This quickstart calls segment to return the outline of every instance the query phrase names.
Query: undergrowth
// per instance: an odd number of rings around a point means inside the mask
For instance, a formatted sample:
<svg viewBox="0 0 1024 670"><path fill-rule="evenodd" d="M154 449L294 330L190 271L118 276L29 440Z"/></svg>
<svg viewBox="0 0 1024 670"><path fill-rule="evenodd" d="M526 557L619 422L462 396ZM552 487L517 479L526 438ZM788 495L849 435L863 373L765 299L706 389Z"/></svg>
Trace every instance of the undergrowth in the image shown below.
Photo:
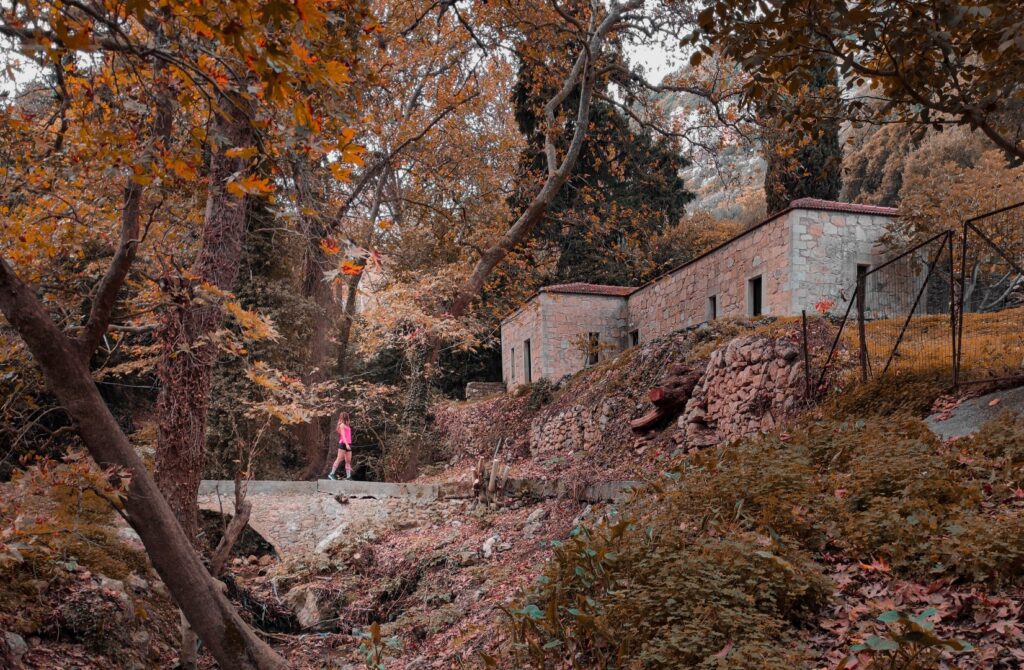
<svg viewBox="0 0 1024 670"><path fill-rule="evenodd" d="M816 668L821 659L801 642L800 630L813 629L827 610L832 589L824 564L840 555L844 562L877 566L896 577L927 583L940 578L985 589L1022 585L1024 573L1024 419L1008 415L996 419L971 438L943 445L919 418L942 389L924 380L889 386L881 379L831 403L784 433L750 438L687 457L627 507L628 520L579 529L557 549L535 587L509 610L508 639L501 661L512 667L659 668ZM940 653L971 653L949 647Z"/></svg>

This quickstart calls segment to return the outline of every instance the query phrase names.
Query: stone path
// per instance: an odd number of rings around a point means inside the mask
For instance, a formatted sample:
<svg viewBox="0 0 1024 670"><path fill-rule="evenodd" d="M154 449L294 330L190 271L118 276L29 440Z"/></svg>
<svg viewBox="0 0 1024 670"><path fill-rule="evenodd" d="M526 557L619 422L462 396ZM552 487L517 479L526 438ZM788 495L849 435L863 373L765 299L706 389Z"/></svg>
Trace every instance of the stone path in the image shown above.
<svg viewBox="0 0 1024 670"><path fill-rule="evenodd" d="M1002 390L965 401L955 408L947 419L940 420L936 417L928 417L925 421L931 430L943 440L965 436L975 432L988 421L1006 410L1024 415L1024 386L1014 389ZM990 404L997 399L998 403Z"/></svg>

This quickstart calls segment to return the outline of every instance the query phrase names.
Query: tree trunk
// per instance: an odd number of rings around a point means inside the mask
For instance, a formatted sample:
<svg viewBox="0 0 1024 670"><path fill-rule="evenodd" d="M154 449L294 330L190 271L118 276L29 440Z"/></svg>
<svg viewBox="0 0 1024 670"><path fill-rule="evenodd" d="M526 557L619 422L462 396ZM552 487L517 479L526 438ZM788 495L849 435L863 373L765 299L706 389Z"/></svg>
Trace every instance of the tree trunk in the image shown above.
<svg viewBox="0 0 1024 670"><path fill-rule="evenodd" d="M357 311L358 299L358 292L363 273L349 277L346 282L346 297L341 320L337 337L338 348L337 357L337 373L339 377L344 377L348 370L348 356L350 349L351 336Z"/></svg>
<svg viewBox="0 0 1024 670"><path fill-rule="evenodd" d="M125 504L125 514L130 525L138 534L155 568L207 648L222 668L255 669L285 668L286 663L247 626L221 591L221 585L210 577L201 560L154 481L99 394L80 349L57 328L32 290L20 280L4 259L0 258L0 309L22 337L42 371L50 389L74 421L78 432L93 458L101 467L114 466L126 469L131 477Z"/></svg>
<svg viewBox="0 0 1024 670"><path fill-rule="evenodd" d="M315 240L311 240L304 267L303 296L313 299L317 309L312 330L309 334L309 345L307 361L307 371L303 380L308 384L321 383L326 377L325 368L328 364L329 342L330 331L338 311L331 285L324 281L322 263L324 259ZM306 464L299 475L300 479L316 478L323 470L329 447L324 430L324 420L319 417L314 417L305 423L297 425L293 432L304 452Z"/></svg>
<svg viewBox="0 0 1024 670"><path fill-rule="evenodd" d="M185 279L176 289L162 320L161 339L163 350L157 373L161 386L157 402L158 434L156 461L156 478L161 490L188 536L195 539L197 532L197 493L204 463L206 427L212 371L219 351L207 339L222 323L222 308L206 299L195 300L195 283L208 283L226 292L233 288L241 260L246 224L246 198L233 196L225 188L230 176L245 169L244 159L226 157L225 150L252 145L252 132L243 112L230 101L220 100L223 112L216 114L211 135L220 143L212 151L209 170L209 182L201 249L192 269L195 280Z"/></svg>

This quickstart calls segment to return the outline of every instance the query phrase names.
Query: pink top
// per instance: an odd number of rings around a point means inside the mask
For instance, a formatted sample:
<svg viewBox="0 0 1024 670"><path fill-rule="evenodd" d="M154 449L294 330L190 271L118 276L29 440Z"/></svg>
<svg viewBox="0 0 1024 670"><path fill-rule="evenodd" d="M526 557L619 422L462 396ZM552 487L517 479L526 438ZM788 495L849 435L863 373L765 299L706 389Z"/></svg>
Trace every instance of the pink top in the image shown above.
<svg viewBox="0 0 1024 670"><path fill-rule="evenodd" d="M343 443L347 446L351 446L352 441L351 432L351 428L348 424L343 424L339 426L339 444Z"/></svg>

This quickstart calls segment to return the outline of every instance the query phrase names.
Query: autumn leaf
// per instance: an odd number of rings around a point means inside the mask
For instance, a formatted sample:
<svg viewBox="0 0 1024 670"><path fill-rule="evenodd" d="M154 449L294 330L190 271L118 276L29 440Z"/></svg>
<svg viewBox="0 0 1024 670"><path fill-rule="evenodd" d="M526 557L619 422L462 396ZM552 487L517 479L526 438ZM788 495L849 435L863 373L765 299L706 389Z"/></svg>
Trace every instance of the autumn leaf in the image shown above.
<svg viewBox="0 0 1024 670"><path fill-rule="evenodd" d="M324 66L329 79L336 83L341 84L351 83L352 79L350 75L350 67L336 61L329 61Z"/></svg>
<svg viewBox="0 0 1024 670"><path fill-rule="evenodd" d="M365 266L350 260L344 260L341 265L341 272L346 275L353 276L358 276L362 274Z"/></svg>
<svg viewBox="0 0 1024 670"><path fill-rule="evenodd" d="M248 146L244 147L235 147L225 151L225 156L232 158L239 158L248 160L257 154L257 149L253 146Z"/></svg>
<svg viewBox="0 0 1024 670"><path fill-rule="evenodd" d="M168 167L179 177L185 180L191 181L198 178L198 173L195 168L185 161L180 159L173 159L168 162Z"/></svg>
<svg viewBox="0 0 1024 670"><path fill-rule="evenodd" d="M265 195L273 192L274 188L266 178L260 178L253 175L230 181L226 187L229 193L238 197L243 197L247 195Z"/></svg>
<svg viewBox="0 0 1024 670"><path fill-rule="evenodd" d="M341 250L340 245L332 238L325 238L320 240L319 247L326 253L330 255L337 255Z"/></svg>
<svg viewBox="0 0 1024 670"><path fill-rule="evenodd" d="M351 168L342 166L342 164L336 162L329 165L330 170L335 178L339 181L346 182L350 181L352 172Z"/></svg>

